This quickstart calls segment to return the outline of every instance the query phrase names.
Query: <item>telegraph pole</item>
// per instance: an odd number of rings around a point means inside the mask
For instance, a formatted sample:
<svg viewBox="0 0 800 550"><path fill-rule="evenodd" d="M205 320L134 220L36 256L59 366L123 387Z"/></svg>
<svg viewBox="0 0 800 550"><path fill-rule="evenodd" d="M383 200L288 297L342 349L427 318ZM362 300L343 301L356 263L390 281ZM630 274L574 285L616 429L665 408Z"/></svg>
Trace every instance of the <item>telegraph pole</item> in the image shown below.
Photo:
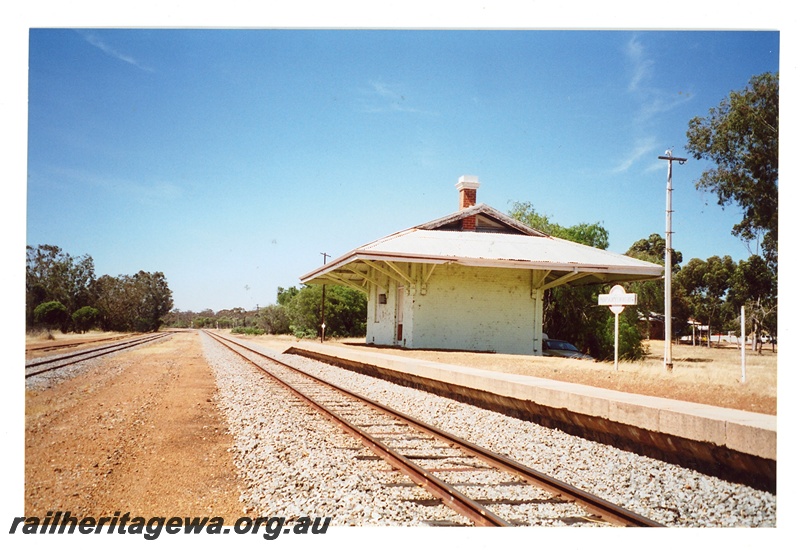
<svg viewBox="0 0 800 550"><path fill-rule="evenodd" d="M326 325L325 324L325 297L326 285L323 284L322 289L321 317L321 343L324 343ZM329 254L322 252L324 253L320 253L323 257L323 264L326 265Z"/></svg>
<svg viewBox="0 0 800 550"><path fill-rule="evenodd" d="M672 157L672 150L667 150L664 156L659 156L658 159L668 161L667 189L666 190L666 225L665 248L665 328L664 336L665 338L665 348L664 361L665 369L671 371L673 367L671 346L672 346L671 286L672 270L672 174L672 163L675 161L682 165L688 160L684 158Z"/></svg>

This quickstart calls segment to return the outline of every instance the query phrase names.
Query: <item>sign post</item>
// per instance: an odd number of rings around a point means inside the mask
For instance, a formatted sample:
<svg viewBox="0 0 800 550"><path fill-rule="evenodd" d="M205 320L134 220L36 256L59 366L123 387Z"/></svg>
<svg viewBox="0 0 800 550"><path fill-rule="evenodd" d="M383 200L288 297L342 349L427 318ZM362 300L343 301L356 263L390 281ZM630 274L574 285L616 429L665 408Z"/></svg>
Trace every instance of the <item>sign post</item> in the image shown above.
<svg viewBox="0 0 800 550"><path fill-rule="evenodd" d="M598 297L598 305L607 305L611 311L615 316L615 335L614 368L616 372L618 368L619 314L624 311L624 305L637 305L637 294L633 293L628 294L623 287L619 285L615 285L608 294L600 294Z"/></svg>
<svg viewBox="0 0 800 550"><path fill-rule="evenodd" d="M743 304L741 307L741 322L740 320L741 328L741 382L744 383L746 382L746 354L745 347L746 349L745 314L745 307ZM758 336L754 331L754 339Z"/></svg>

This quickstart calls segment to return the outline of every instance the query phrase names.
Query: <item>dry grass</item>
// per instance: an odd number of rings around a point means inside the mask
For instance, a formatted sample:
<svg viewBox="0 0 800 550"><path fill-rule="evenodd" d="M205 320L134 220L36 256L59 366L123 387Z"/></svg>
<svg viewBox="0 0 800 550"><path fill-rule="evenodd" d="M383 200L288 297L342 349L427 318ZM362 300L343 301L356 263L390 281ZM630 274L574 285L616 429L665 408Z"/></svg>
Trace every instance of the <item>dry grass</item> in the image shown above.
<svg viewBox="0 0 800 550"><path fill-rule="evenodd" d="M83 334L71 333L61 333L58 329L49 333L43 330L26 334L25 341L27 345L33 344L56 343L68 343L81 341L115 337L124 335L125 334L114 332L92 331Z"/></svg>
<svg viewBox="0 0 800 550"><path fill-rule="evenodd" d="M739 349L695 346L672 346L673 370L667 371L663 364L664 341L646 341L648 353L644 360L635 362L621 362L616 372L612 362L591 362L558 358L450 351L409 350L364 346L363 339L328 341L330 345L363 346L365 350L489 370L519 374L583 384L626 392L674 399L773 415L777 414L777 353L765 348L761 355L746 349L746 381L742 384L741 355ZM255 341L282 352L298 340L284 336L258 336Z"/></svg>

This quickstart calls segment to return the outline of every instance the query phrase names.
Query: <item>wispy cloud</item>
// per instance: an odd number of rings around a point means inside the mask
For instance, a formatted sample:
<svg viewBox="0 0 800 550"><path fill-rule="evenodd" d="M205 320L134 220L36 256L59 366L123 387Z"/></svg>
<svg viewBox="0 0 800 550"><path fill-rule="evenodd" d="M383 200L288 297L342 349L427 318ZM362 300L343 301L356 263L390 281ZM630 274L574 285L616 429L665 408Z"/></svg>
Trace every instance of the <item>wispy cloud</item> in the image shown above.
<svg viewBox="0 0 800 550"><path fill-rule="evenodd" d="M647 137L641 138L634 144L626 158L622 159L614 168L612 172L616 174L625 172L635 163L640 159L656 151L657 145L655 136L649 136Z"/></svg>
<svg viewBox="0 0 800 550"><path fill-rule="evenodd" d="M647 57L645 49L638 36L634 35L627 43L625 52L628 60L631 66L631 75L628 84L628 91L634 93L641 91L643 82L647 81L651 75L654 64L653 60Z"/></svg>
<svg viewBox="0 0 800 550"><path fill-rule="evenodd" d="M87 186L94 193L105 193L126 201L149 205L162 204L180 199L184 195L183 190L180 186L170 182L157 181L150 183L141 182L106 176L90 172L68 168L54 168L53 172L62 178Z"/></svg>
<svg viewBox="0 0 800 550"><path fill-rule="evenodd" d="M105 54L143 70L149 72L153 72L153 69L143 64L133 57L118 51L100 38L96 33L89 31L77 31L88 43L104 52Z"/></svg>
<svg viewBox="0 0 800 550"><path fill-rule="evenodd" d="M623 159L619 161L613 170L614 174L627 171L642 158L663 151L656 123L661 115L668 113L691 100L693 94L685 92L673 93L655 83L658 66L638 34L634 36L626 43L624 51L629 68L629 76L627 88L634 106L632 120L632 130L634 143Z"/></svg>
<svg viewBox="0 0 800 550"><path fill-rule="evenodd" d="M639 123L646 123L654 117L659 114L671 111L677 107L691 100L692 94L688 91L683 91L676 94L668 91L653 83L655 77L656 67L655 61L649 56L646 48L641 41L639 35L634 35L626 45L625 53L630 67L630 76L627 88L639 104L637 119Z"/></svg>
<svg viewBox="0 0 800 550"><path fill-rule="evenodd" d="M372 112L376 113L385 112L399 112L412 113L435 114L435 113L413 106L406 93L399 90L399 86L393 85L377 80L373 80L368 83L368 88L365 93L362 108L365 112Z"/></svg>

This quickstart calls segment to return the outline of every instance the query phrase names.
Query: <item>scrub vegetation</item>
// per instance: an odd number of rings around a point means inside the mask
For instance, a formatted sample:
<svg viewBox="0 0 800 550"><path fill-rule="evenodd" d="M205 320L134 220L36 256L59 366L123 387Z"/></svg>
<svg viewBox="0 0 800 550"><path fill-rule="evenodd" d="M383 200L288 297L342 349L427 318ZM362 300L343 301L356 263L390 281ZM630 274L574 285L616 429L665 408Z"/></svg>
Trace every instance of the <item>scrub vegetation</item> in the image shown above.
<svg viewBox="0 0 800 550"><path fill-rule="evenodd" d="M326 338L363 337L366 333L367 299L363 293L343 286L326 286L325 291L324 311L322 305L323 288L316 285L303 286L277 289L277 303L252 311L237 308L215 312L208 310L197 312L174 310L165 317L167 325L178 328L207 328L230 329L237 334L286 334L301 338L319 338L324 317Z"/></svg>
<svg viewBox="0 0 800 550"><path fill-rule="evenodd" d="M58 329L63 333L72 332L84 332L96 328L106 331L137 332L157 331L163 322L163 316L173 308L172 293L162 272L152 273L141 271L133 275L103 276L95 278L93 259L88 255L74 257L54 245L41 245L35 248L27 245L26 272L26 328L28 332L43 328L49 332Z"/></svg>

